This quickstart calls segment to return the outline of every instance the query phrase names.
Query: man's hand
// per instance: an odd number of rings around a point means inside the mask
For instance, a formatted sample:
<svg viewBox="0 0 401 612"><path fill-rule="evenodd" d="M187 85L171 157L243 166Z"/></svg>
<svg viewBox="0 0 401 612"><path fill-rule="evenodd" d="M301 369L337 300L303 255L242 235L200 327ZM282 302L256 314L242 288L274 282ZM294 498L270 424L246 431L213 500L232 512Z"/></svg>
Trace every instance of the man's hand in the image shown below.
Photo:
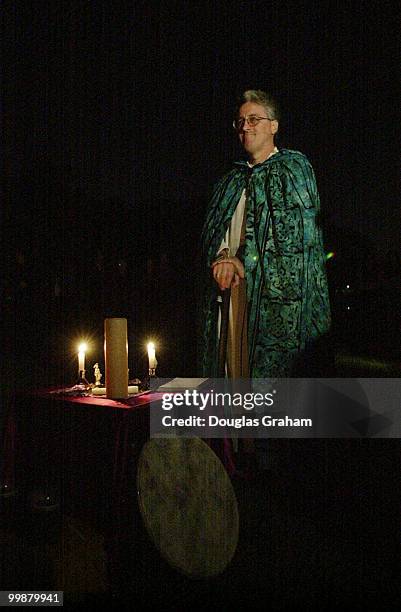
<svg viewBox="0 0 401 612"><path fill-rule="evenodd" d="M236 257L227 257L225 258L221 258L215 261L212 265L212 272L215 280L219 286L220 290L238 286L240 279L243 279L245 275L244 267L241 261Z"/></svg>

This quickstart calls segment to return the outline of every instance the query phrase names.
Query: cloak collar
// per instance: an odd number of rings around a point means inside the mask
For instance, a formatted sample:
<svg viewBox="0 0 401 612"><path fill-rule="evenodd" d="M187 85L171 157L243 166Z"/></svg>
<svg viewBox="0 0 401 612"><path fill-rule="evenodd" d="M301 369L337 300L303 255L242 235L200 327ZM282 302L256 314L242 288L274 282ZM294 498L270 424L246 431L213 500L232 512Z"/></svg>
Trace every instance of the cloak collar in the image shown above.
<svg viewBox="0 0 401 612"><path fill-rule="evenodd" d="M247 160L241 160L234 162L234 166L239 169L248 171L252 168L252 173L257 173L263 170L269 166L273 162L280 158L286 153L286 149L278 149L278 151L263 162L253 165L255 166L250 167Z"/></svg>

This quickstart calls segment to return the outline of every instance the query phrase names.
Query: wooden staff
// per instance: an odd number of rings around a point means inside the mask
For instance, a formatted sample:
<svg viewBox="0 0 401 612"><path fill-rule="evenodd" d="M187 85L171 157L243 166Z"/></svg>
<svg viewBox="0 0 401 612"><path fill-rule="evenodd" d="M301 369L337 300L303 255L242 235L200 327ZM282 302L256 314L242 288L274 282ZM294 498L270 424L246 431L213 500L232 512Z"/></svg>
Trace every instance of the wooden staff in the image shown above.
<svg viewBox="0 0 401 612"><path fill-rule="evenodd" d="M218 356L218 378L225 378L225 370L227 351L228 328L229 322L229 315L231 292L231 288L221 291L222 302L221 303L221 317L220 332Z"/></svg>

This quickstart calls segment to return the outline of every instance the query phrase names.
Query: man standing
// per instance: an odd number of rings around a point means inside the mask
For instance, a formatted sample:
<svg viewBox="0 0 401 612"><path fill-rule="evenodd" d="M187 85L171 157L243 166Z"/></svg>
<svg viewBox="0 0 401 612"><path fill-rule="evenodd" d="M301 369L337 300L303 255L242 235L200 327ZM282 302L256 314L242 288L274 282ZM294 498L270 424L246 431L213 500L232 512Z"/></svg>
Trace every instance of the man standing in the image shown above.
<svg viewBox="0 0 401 612"><path fill-rule="evenodd" d="M235 378L306 376L308 357L313 351L316 343L329 329L330 317L324 255L319 220L319 199L313 170L307 158L300 152L277 148L274 141L279 125L278 108L272 97L260 90L248 90L243 94L233 124L249 160L235 163L233 169L220 180L215 189L208 210L202 236L203 247L208 266L212 269L213 280L209 279L202 308L203 330L201 353L203 375L217 376L217 355L220 320L217 298L221 291L231 290L226 369L228 376Z"/></svg>

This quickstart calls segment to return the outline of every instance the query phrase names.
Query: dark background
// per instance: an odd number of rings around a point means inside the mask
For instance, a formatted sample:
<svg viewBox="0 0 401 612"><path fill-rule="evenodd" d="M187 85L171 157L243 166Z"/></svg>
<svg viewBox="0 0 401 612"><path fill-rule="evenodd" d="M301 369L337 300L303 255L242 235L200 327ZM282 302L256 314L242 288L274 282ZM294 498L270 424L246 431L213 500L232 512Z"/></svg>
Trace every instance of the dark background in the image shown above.
<svg viewBox="0 0 401 612"><path fill-rule="evenodd" d="M212 185L241 153L231 126L235 98L247 88L263 88L278 96L283 112L278 144L304 152L314 165L321 197L326 250L336 253L327 263L333 312L333 347L337 375L393 375L399 355L399 225L397 112L398 24L396 3L246 2L227 6L223 3L42 1L4 3L3 12L3 241L5 381L8 387L76 382L76 344L83 336L91 341L87 359L88 379L93 380L92 366L97 360L103 366L103 319L109 315L128 318L130 375L142 377L146 372L146 340L156 340L160 376L196 375L196 270L202 221Z"/></svg>
<svg viewBox="0 0 401 612"><path fill-rule="evenodd" d="M99 591L99 578L88 575L93 560L103 559L91 512L85 523L85 505L93 503L110 528L103 500L111 495L114 414L56 408L50 401L25 401L32 388L75 384L77 372L77 342L83 338L90 340L87 362L88 379L93 382L93 363L103 364L103 319L109 315L128 318L130 375L142 378L147 371L146 340L156 340L160 376L197 376L195 315L197 303L196 275L202 221L213 184L241 153L231 126L235 97L247 88L267 89L278 97L283 111L278 144L303 151L313 163L321 196L326 253L336 253L327 262L333 317L331 347L335 376L399 376L399 144L398 129L399 3L377 2L245 2L226 5L222 2L116 2L39 0L2 2L2 35L2 377L0 425L4 424L1 494L14 486L14 461L31 450L33 458L17 470L17 495L2 498L1 525L3 588L55 588L50 569L55 557L68 580L94 584L87 592ZM307 602L310 609L343 609L351 594L365 605L369 595L380 598L378 610L396 603L399 531L399 440L315 440L296 446L293 440L279 448L277 473L251 482L237 480L236 491L243 517L240 547L241 553L222 580L208 586L214 603L226 592L271 602L265 588L284 605ZM148 590L174 602L199 603L204 583L189 585L179 576L160 579L160 560L153 550L145 567L150 575ZM44 474L42 497L53 494L46 479L61 467L61 483L72 490L52 512L30 506L31 489ZM141 553L135 540L127 558L126 575ZM20 398L15 436L13 407L16 396ZM51 429L45 415L60 421L59 430ZM138 584L130 577L125 586L135 591ZM61 537L56 515L64 519ZM124 529L116 537L129 537ZM139 563L141 585L144 570Z"/></svg>

